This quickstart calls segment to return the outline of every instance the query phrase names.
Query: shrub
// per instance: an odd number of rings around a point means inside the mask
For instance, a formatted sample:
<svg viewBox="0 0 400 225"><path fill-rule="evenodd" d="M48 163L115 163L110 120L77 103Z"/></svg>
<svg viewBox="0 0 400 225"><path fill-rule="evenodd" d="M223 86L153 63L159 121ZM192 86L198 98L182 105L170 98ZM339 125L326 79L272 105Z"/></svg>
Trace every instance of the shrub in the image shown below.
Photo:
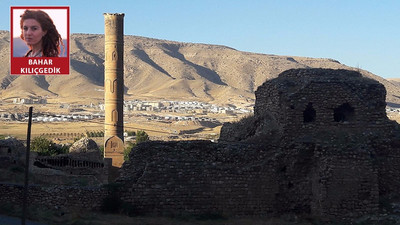
<svg viewBox="0 0 400 225"><path fill-rule="evenodd" d="M148 135L145 131L141 130L139 130L138 132L137 130L136 137L136 142L137 144L143 142L147 141L149 140L149 136Z"/></svg>
<svg viewBox="0 0 400 225"><path fill-rule="evenodd" d="M38 136L40 137L35 137L31 142L31 151L39 152L38 153L38 155L45 156L51 156L59 154L63 154L68 152L68 146L59 146L50 140L49 140L42 136Z"/></svg>
<svg viewBox="0 0 400 225"><path fill-rule="evenodd" d="M100 145L102 146L99 146L99 150L100 150L102 156L104 156L104 145Z"/></svg>
<svg viewBox="0 0 400 225"><path fill-rule="evenodd" d="M137 146L136 145L135 143L128 142L127 146L124 148L124 161L128 161L129 159L129 155L133 147Z"/></svg>

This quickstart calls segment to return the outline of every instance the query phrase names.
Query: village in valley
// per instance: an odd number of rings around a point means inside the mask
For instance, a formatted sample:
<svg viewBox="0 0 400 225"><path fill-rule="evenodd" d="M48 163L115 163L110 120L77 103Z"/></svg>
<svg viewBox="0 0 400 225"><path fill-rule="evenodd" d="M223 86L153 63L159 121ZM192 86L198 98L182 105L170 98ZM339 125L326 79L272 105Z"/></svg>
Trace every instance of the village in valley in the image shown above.
<svg viewBox="0 0 400 225"><path fill-rule="evenodd" d="M136 100L132 100L124 101L124 113L128 120L137 117L142 117L149 121L205 121L221 123L236 119L254 113L253 109L254 103L250 103L245 106L238 107L232 104L226 106L222 106L203 102L193 101L169 101L165 100L159 101ZM76 122L99 119L104 121L104 113L105 107L103 103L78 104L66 103L53 103L49 105L58 105L59 110L54 110L54 112L36 112L33 121L38 122ZM46 98L15 98L10 101L0 101L0 121L18 121L22 122L27 120L28 112L21 112L20 108L16 109L17 105L34 106L49 106ZM400 107L386 106L386 112L389 118L396 120L400 114ZM64 113L57 113L57 111L64 111Z"/></svg>
<svg viewBox="0 0 400 225"><path fill-rule="evenodd" d="M218 139L221 126L226 122L232 122L240 120L242 118L253 114L254 101L247 104L238 106L231 104L223 106L204 102L196 101L151 100L151 101L135 99L124 101L124 119L125 129L124 136L129 140L133 139L129 135L127 131L145 130L149 133L151 140L177 140L200 139L215 141ZM105 115L103 102L91 103L60 103L53 100L39 97L40 98L16 98L0 101L0 123L3 128L0 135L5 136L12 136L22 138L26 136L26 124L28 120L28 106L34 106L34 115L33 119L36 129L32 136L45 136L49 138L55 138L60 141L66 143L71 142L78 137L87 136L91 133L102 133ZM389 119L400 121L400 108L387 105L386 110ZM102 143L102 138L94 138L98 143ZM21 127L19 129L6 129L15 126Z"/></svg>
<svg viewBox="0 0 400 225"><path fill-rule="evenodd" d="M245 116L253 113L254 102L249 102L249 104L237 106L232 104L224 105L224 106L198 101L191 101L155 100L149 101L136 99L124 101L124 123L128 130L150 130L150 138L154 140L175 140L192 138L203 139L215 139L218 135L219 129L224 122L236 121ZM7 128L7 124L18 124L21 126L28 121L28 112L27 107L34 106L34 114L33 121L36 126L47 126L52 127L58 124L57 128L40 131L32 135L62 136L63 133L71 133L71 137L82 135L91 132L96 132L103 129L105 113L105 107L103 102L89 103L61 103L45 97L37 98L14 98L0 101L0 123ZM66 132L65 127L71 126L76 127L81 123L92 123L94 127L82 129L77 129L72 132ZM15 130L2 130L1 136L17 136L21 137L24 135ZM129 125L134 123L134 127Z"/></svg>

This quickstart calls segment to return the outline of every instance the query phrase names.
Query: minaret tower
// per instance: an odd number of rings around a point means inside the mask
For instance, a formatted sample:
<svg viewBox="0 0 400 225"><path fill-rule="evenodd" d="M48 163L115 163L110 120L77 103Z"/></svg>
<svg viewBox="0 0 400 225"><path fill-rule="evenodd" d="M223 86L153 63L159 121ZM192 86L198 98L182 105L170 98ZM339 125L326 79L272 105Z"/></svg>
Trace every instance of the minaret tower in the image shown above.
<svg viewBox="0 0 400 225"><path fill-rule="evenodd" d="M123 64L124 38L123 25L124 13L104 13L105 23L105 77L104 81L105 103L105 127L104 138L105 142L104 155L105 158L112 158L112 166L117 167L121 167L124 161L123 156L123 151L124 147L123 142L123 101L124 89Z"/></svg>

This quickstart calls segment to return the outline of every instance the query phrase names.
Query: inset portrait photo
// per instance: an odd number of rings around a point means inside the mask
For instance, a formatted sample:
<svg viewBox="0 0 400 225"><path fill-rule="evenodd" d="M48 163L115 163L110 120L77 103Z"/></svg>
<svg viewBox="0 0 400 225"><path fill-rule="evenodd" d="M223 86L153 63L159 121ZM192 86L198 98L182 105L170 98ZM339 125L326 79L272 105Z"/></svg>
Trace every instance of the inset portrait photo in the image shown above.
<svg viewBox="0 0 400 225"><path fill-rule="evenodd" d="M54 75L69 74L69 7L64 7L60 6L54 7L19 7L11 7L11 67L11 74L18 75Z"/></svg>

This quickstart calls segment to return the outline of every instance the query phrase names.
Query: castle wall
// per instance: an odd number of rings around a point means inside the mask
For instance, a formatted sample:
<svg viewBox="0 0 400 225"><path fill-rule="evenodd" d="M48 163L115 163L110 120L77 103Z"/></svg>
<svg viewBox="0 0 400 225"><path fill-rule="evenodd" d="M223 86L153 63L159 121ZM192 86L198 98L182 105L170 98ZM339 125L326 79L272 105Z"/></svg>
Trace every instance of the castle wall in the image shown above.
<svg viewBox="0 0 400 225"><path fill-rule="evenodd" d="M85 210L99 210L103 199L107 196L108 192L106 190L99 187L79 187L57 186L50 186L48 187L36 185L31 185L29 188L28 201L29 205L36 205L45 206L51 208L57 207L70 209ZM22 198L24 189L23 185L0 183L0 204L17 204L22 206Z"/></svg>
<svg viewBox="0 0 400 225"><path fill-rule="evenodd" d="M256 147L242 151L243 146L230 146L214 144L204 141L194 142L163 142L141 143L130 156L130 162L122 167L121 177L117 182L123 183L122 199L127 202L132 202L140 211L163 214L182 214L186 213L199 214L212 212L227 215L268 215L276 212L276 195L279 191L279 186L275 172L276 163L272 158L267 160L268 150L260 149Z"/></svg>
<svg viewBox="0 0 400 225"><path fill-rule="evenodd" d="M130 156L131 160L122 167L121 178L116 181L123 185L121 192L122 200L134 204L141 212L163 214L199 214L211 212L230 216L251 215L279 215L285 213L309 214L324 219L353 218L377 212L379 203L379 191L378 168L369 150L364 149L357 145L346 146L347 144L332 146L310 142L298 142L278 147L262 145L216 144L205 142L196 141L194 142L155 142L140 144Z"/></svg>
<svg viewBox="0 0 400 225"><path fill-rule="evenodd" d="M374 148L377 149L375 156L378 169L379 187L380 195L386 197L391 195L398 197L398 192L400 189L400 183L399 179L400 175L400 137L394 138L387 135L385 141L374 142Z"/></svg>
<svg viewBox="0 0 400 225"><path fill-rule="evenodd" d="M378 212L379 206L379 197L378 174L377 168L373 163L368 152L355 152L350 150L349 152L341 151L334 154L322 155L318 158L315 172L312 178L312 186L313 200L311 204L311 208L312 214L326 220L338 218L354 218L372 214Z"/></svg>
<svg viewBox="0 0 400 225"><path fill-rule="evenodd" d="M133 205L138 212L165 215L175 215L215 213L227 216L256 215L278 215L289 213L308 214L326 220L358 217L378 213L380 190L384 184L387 190L395 194L398 186L398 162L394 160L383 161L370 149L358 144L360 140L352 139L340 144L305 142L294 142L279 146L236 143L232 144L212 143L204 141L170 142L155 142L141 143L131 152L130 159L121 169L121 176L117 181L121 186L119 193L121 199ZM52 207L56 206L79 209L98 209L108 193L106 189L83 187L68 187L54 186L50 187L30 186L30 203ZM6 202L20 204L23 187L18 185L0 184L0 202ZM379 163L395 163L387 167ZM382 166L386 169L381 172Z"/></svg>

